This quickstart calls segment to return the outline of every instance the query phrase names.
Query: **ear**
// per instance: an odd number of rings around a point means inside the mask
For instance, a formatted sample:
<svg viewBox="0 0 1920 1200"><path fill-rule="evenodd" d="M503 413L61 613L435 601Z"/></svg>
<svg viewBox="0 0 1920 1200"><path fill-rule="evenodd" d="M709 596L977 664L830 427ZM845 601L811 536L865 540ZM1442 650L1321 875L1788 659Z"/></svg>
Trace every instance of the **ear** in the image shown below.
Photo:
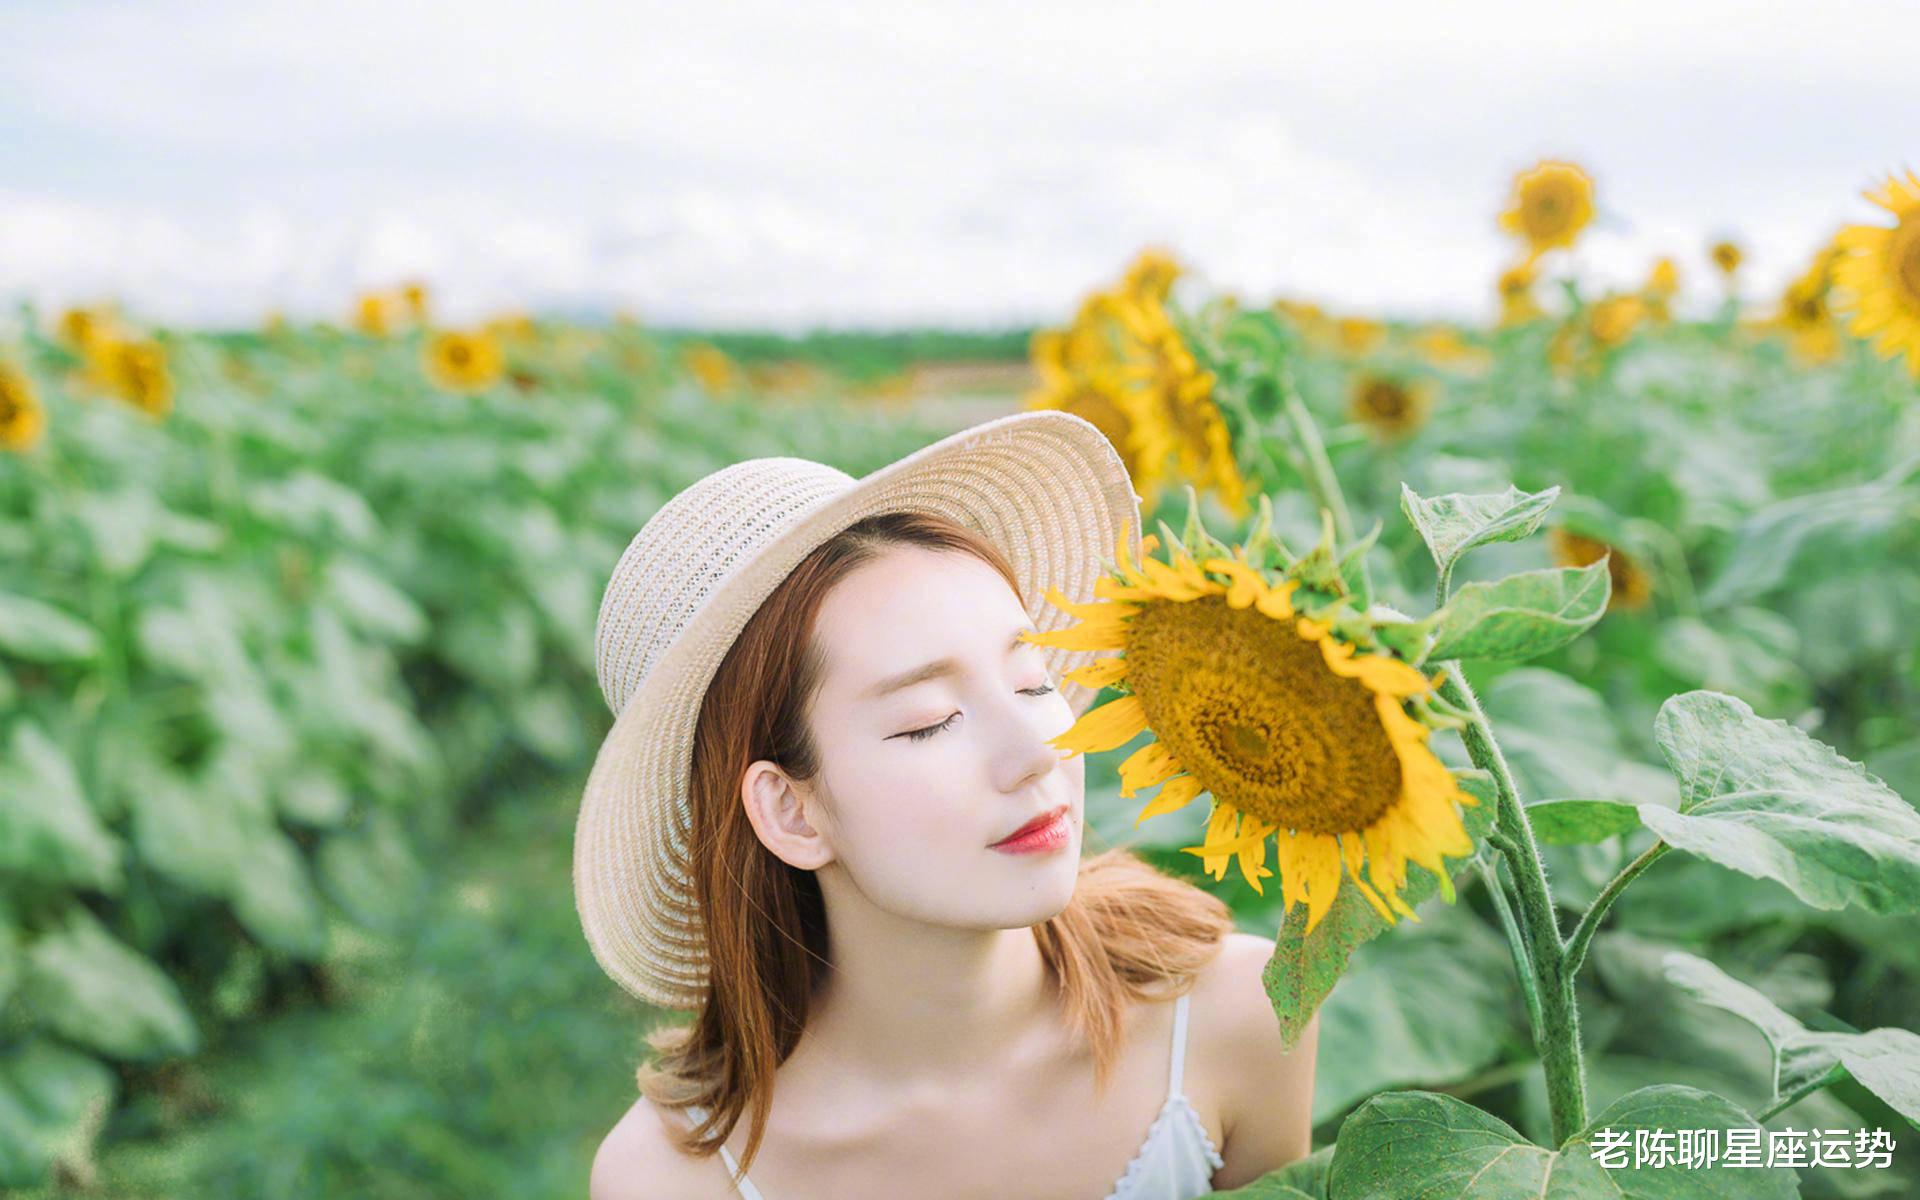
<svg viewBox="0 0 1920 1200"><path fill-rule="evenodd" d="M766 760L757 760L748 767L741 782L741 797L747 815L762 843L784 862L801 869L812 870L824 866L836 858L830 842L813 821L819 802L816 789L793 780L778 765Z"/></svg>

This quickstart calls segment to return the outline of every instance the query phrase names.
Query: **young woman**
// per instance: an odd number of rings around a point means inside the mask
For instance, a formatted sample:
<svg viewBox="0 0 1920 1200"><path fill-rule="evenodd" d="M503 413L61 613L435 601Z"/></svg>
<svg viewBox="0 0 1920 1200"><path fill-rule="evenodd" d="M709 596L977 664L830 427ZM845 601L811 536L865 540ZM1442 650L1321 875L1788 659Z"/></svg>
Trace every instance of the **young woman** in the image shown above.
<svg viewBox="0 0 1920 1200"><path fill-rule="evenodd" d="M1085 761L1050 746L1094 697L1064 674L1094 656L1037 646L1018 635L1067 620L1032 602L1049 587L1086 599L1104 556L1137 532L1137 501L1116 454L1091 425L1061 413L1026 413L956 435L858 482L802 459L758 460L710 476L655 515L615 572L599 621L601 680L618 718L587 787L576 848L576 889L590 944L608 972L637 996L696 1011L693 1022L655 1030L637 1101L604 1138L590 1170L592 1198L1004 1197L1071 1200L1180 1200L1245 1183L1308 1152L1316 1026L1285 1053L1260 978L1271 943L1236 931L1221 901L1116 849L1081 858Z"/></svg>

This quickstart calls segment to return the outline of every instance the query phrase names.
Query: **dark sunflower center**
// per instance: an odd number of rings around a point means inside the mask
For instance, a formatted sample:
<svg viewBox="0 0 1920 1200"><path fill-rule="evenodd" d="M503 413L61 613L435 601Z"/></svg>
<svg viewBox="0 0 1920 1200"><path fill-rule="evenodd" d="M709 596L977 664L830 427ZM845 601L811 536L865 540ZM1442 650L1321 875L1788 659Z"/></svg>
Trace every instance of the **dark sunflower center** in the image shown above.
<svg viewBox="0 0 1920 1200"><path fill-rule="evenodd" d="M1364 407L1375 416L1387 420L1396 420L1406 416L1409 406L1408 396L1404 388L1391 382L1377 381L1367 385L1362 391Z"/></svg>
<svg viewBox="0 0 1920 1200"><path fill-rule="evenodd" d="M12 425L25 411L25 407L11 386L0 381L0 426Z"/></svg>
<svg viewBox="0 0 1920 1200"><path fill-rule="evenodd" d="M1364 830L1399 801L1402 777L1398 755L1381 723L1370 689L1329 670L1317 645L1298 636L1292 620L1275 621L1252 609L1231 609L1221 596L1147 604L1130 619L1128 682L1140 699L1151 727L1180 763L1218 799L1284 829L1336 834Z"/></svg>
<svg viewBox="0 0 1920 1200"><path fill-rule="evenodd" d="M1571 205L1557 187L1536 191L1529 206L1530 228L1537 236L1550 236L1562 232L1568 222Z"/></svg>
<svg viewBox="0 0 1920 1200"><path fill-rule="evenodd" d="M470 362L471 356L467 347L463 344L455 343L447 348L446 354L449 361L454 367L464 367Z"/></svg>

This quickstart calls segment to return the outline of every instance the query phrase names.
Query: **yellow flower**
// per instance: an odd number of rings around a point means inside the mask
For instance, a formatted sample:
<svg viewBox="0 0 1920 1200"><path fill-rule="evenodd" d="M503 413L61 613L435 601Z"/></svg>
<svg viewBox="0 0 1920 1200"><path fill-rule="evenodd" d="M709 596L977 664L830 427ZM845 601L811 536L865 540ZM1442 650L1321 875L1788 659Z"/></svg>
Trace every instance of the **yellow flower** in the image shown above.
<svg viewBox="0 0 1920 1200"><path fill-rule="evenodd" d="M45 427L44 410L29 378L10 364L0 361L0 448L16 452L28 450L41 439Z"/></svg>
<svg viewBox="0 0 1920 1200"><path fill-rule="evenodd" d="M1773 317L1763 327L1780 331L1788 337L1795 356L1804 363L1817 364L1831 361L1840 354L1840 332L1831 308L1834 265L1842 252L1830 242L1816 254L1806 270L1785 287Z"/></svg>
<svg viewBox="0 0 1920 1200"><path fill-rule="evenodd" d="M1887 358L1903 352L1912 375L1920 380L1920 174L1908 170L1905 180L1890 175L1881 194L1866 193L1868 199L1889 211L1897 219L1894 227L1849 225L1836 236L1835 243L1844 254L1834 265L1834 281L1842 291L1842 302L1850 317L1850 332L1873 339L1875 350Z"/></svg>
<svg viewBox="0 0 1920 1200"><path fill-rule="evenodd" d="M1716 267L1722 274L1730 277L1736 273L1744 258L1742 248L1731 240L1720 240L1712 244L1709 251L1710 258Z"/></svg>
<svg viewBox="0 0 1920 1200"><path fill-rule="evenodd" d="M430 339L423 351L426 370L437 386L454 391L482 391L499 380L504 370L503 354L496 340L487 332L471 333L444 331Z"/></svg>
<svg viewBox="0 0 1920 1200"><path fill-rule="evenodd" d="M1125 271L1121 288L1127 294L1163 302L1169 297L1173 283L1183 269L1165 249L1150 247L1141 251Z"/></svg>
<svg viewBox="0 0 1920 1200"><path fill-rule="evenodd" d="M77 306L64 310L58 320L59 337L70 349L83 355L89 353L95 346L112 328L113 322L110 314L83 307Z"/></svg>
<svg viewBox="0 0 1920 1200"><path fill-rule="evenodd" d="M1488 364L1491 356L1484 349L1467 344L1453 329L1445 326L1435 326L1419 333L1413 340L1414 347L1429 361L1439 366L1456 367L1471 371L1480 370Z"/></svg>
<svg viewBox="0 0 1920 1200"><path fill-rule="evenodd" d="M94 383L155 418L165 416L172 408L173 382L169 373L164 350L156 343L114 339L96 342L90 361Z"/></svg>
<svg viewBox="0 0 1920 1200"><path fill-rule="evenodd" d="M377 337L384 336L391 332L395 322L393 298L381 292L368 292L362 294L356 301L353 323L355 329L364 334Z"/></svg>
<svg viewBox="0 0 1920 1200"><path fill-rule="evenodd" d="M1306 903L1309 935L1331 908L1344 872L1355 888L1389 924L1414 913L1402 898L1408 860L1435 872L1449 901L1453 891L1442 858L1474 852L1456 805L1476 805L1427 745L1428 727L1404 711L1403 702L1438 686L1413 666L1385 654L1359 653L1324 625L1295 612L1293 580L1272 583L1237 550L1232 558L1131 561L1124 536L1116 548L1116 574L1096 581L1097 603L1075 603L1049 588L1049 602L1081 619L1079 625L1024 637L1041 646L1121 651L1067 675L1088 687L1121 686L1127 694L1088 712L1051 744L1070 753L1111 750L1150 730L1158 739L1133 751L1120 766L1123 797L1161 785L1135 822L1184 807L1206 791L1213 803L1204 843L1187 848L1217 880L1236 862L1245 881L1264 895L1267 843L1273 841L1284 904Z"/></svg>
<svg viewBox="0 0 1920 1200"><path fill-rule="evenodd" d="M415 280L405 283L400 290L400 299L406 308L409 319L416 324L424 326L428 322L429 292L425 282Z"/></svg>
<svg viewBox="0 0 1920 1200"><path fill-rule="evenodd" d="M489 319L482 327L482 332L504 344L514 344L532 341L536 337L537 327L531 317L522 312L512 312Z"/></svg>
<svg viewBox="0 0 1920 1200"><path fill-rule="evenodd" d="M1609 611L1616 609L1637 609L1645 606L1652 590L1651 578L1634 558L1615 545L1571 531L1562 526L1554 526L1549 531L1550 551L1557 566L1585 566L1607 556L1611 589L1607 607Z"/></svg>
<svg viewBox="0 0 1920 1200"><path fill-rule="evenodd" d="M1228 426L1213 398L1214 375L1201 367L1163 307L1154 300L1111 297L1107 309L1117 321L1119 400L1131 420L1130 446L1144 470L1144 482L1156 488L1164 481L1170 461L1175 475L1216 494L1230 514L1239 519L1248 513L1247 485L1238 468Z"/></svg>
<svg viewBox="0 0 1920 1200"><path fill-rule="evenodd" d="M1676 262L1671 256L1661 256L1652 264L1646 281L1642 286L1641 295L1646 304L1648 317L1656 322L1665 323L1671 320L1671 302L1679 290L1679 270Z"/></svg>
<svg viewBox="0 0 1920 1200"><path fill-rule="evenodd" d="M1536 276L1531 261L1511 267L1502 272L1497 283L1501 305L1500 326L1504 328L1533 321L1544 315L1532 292Z"/></svg>
<svg viewBox="0 0 1920 1200"><path fill-rule="evenodd" d="M1587 327L1592 340L1602 348L1611 348L1624 342L1647 315L1647 306L1640 297L1631 295L1616 295L1599 300L1587 310Z"/></svg>
<svg viewBox="0 0 1920 1200"><path fill-rule="evenodd" d="M1500 214L1500 225L1526 240L1531 258L1557 247L1570 247L1594 214L1592 179L1578 166L1566 161L1544 160L1514 178L1512 207Z"/></svg>
<svg viewBox="0 0 1920 1200"><path fill-rule="evenodd" d="M1404 435L1424 424L1431 406L1431 390L1423 384L1374 373L1359 373L1352 382L1349 395L1349 411L1354 418L1390 438Z"/></svg>
<svg viewBox="0 0 1920 1200"><path fill-rule="evenodd" d="M1352 316L1339 319L1336 325L1337 338L1341 349L1349 355L1360 356L1368 353L1378 346L1385 336L1385 326L1378 321L1364 317Z"/></svg>
<svg viewBox="0 0 1920 1200"><path fill-rule="evenodd" d="M716 347L704 343L687 347L681 355L682 365L708 394L713 395L732 390L737 384L738 374L731 359Z"/></svg>
<svg viewBox="0 0 1920 1200"><path fill-rule="evenodd" d="M1138 483L1150 473L1134 445L1132 417L1119 397L1121 385L1114 367L1104 360L1095 331L1077 326L1068 330L1041 330L1030 341L1031 357L1041 384L1027 396L1024 406L1029 409L1055 409L1072 413L1094 424L1124 459L1129 474Z"/></svg>

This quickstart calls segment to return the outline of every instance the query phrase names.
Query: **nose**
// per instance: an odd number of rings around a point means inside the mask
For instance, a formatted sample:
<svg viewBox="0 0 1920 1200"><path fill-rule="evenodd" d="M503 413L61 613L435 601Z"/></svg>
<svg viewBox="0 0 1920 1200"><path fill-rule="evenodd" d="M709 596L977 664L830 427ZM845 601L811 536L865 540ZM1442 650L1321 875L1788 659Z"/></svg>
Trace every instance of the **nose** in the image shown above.
<svg viewBox="0 0 1920 1200"><path fill-rule="evenodd" d="M1064 702L1048 703L1024 697L1014 697L1015 701L1025 707L1013 708L1001 725L1005 731L998 756L999 768L995 773L1005 776L997 781L1003 790L1014 791L1043 778L1070 755L1049 743L1071 726L1071 713L1067 713L1063 723L1060 711L1066 709Z"/></svg>

